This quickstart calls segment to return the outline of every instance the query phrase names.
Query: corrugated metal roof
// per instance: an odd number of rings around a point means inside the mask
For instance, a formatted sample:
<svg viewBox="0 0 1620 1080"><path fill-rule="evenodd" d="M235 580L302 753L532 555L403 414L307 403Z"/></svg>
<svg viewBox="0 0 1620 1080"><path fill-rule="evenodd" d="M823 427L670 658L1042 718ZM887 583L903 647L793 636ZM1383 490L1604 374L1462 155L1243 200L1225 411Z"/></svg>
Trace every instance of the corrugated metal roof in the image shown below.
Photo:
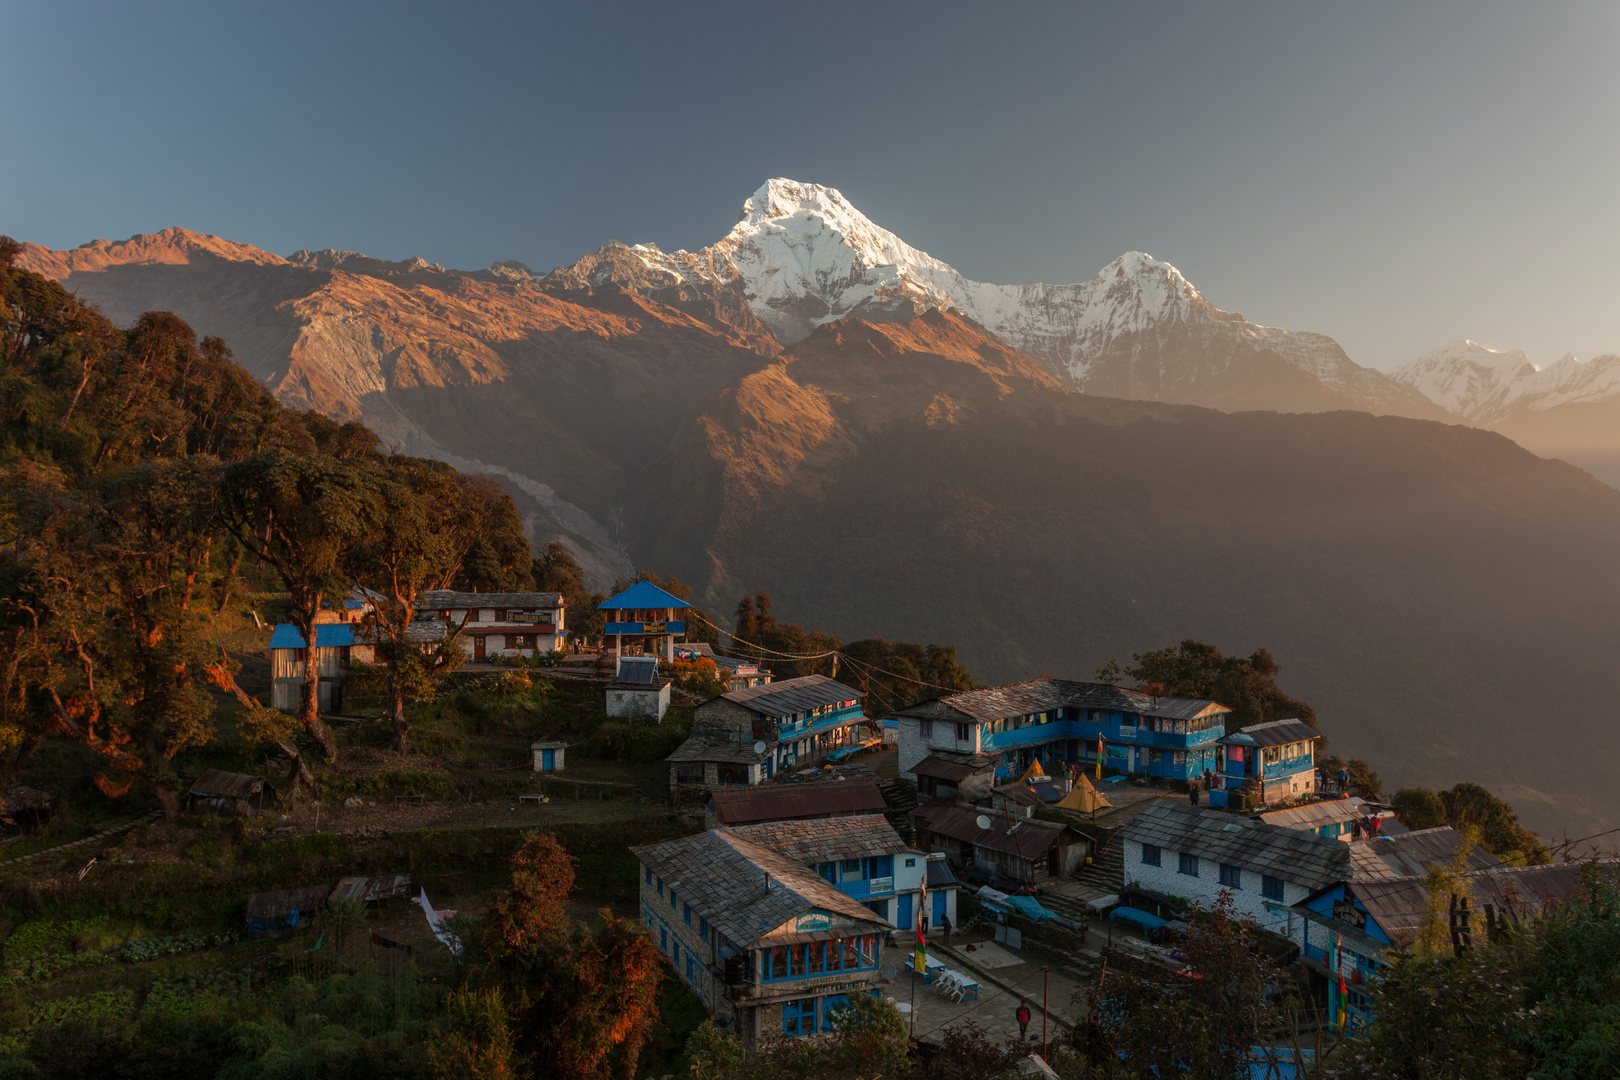
<svg viewBox="0 0 1620 1080"><path fill-rule="evenodd" d="M994 768L994 758L987 755L967 755L959 758L947 756L936 752L916 763L911 770L917 776L927 776L957 784L966 779Z"/></svg>
<svg viewBox="0 0 1620 1080"><path fill-rule="evenodd" d="M417 604L417 609L463 609L494 608L565 607L566 601L559 592L498 593L474 593L449 590L430 590L423 593Z"/></svg>
<svg viewBox="0 0 1620 1080"><path fill-rule="evenodd" d="M839 914L856 921L863 932L880 932L893 926L801 865L776 852L735 835L736 830L711 830L655 845L629 848L638 858L727 937L739 947L748 948L762 936L802 914L819 909Z"/></svg>
<svg viewBox="0 0 1620 1080"><path fill-rule="evenodd" d="M1226 736L1220 741L1227 744L1265 747L1318 739L1322 736L1302 721L1295 719L1281 719L1248 726Z"/></svg>
<svg viewBox="0 0 1620 1080"><path fill-rule="evenodd" d="M339 880L327 900L350 899L366 902L378 901L406 896L411 880L408 875L396 874L369 877L363 876L347 877Z"/></svg>
<svg viewBox="0 0 1620 1080"><path fill-rule="evenodd" d="M1469 872L1459 876L1470 890L1475 930L1482 929L1484 905L1489 904L1516 920L1542 915L1578 892L1582 886L1584 863L1523 867L1497 867ZM1394 944L1403 949L1409 947L1424 923L1428 908L1427 877L1405 877L1394 879L1352 882L1348 887ZM1611 867L1615 860L1605 860Z"/></svg>
<svg viewBox="0 0 1620 1080"><path fill-rule="evenodd" d="M197 778L189 790L189 795L207 797L238 798L251 798L263 792L266 783L265 778L214 769L210 769Z"/></svg>
<svg viewBox="0 0 1620 1080"><path fill-rule="evenodd" d="M810 675L750 687L720 695L724 700L737 704L762 715L777 717L811 710L824 705L835 705L843 701L860 701L864 699L864 693L823 675Z"/></svg>
<svg viewBox="0 0 1620 1080"><path fill-rule="evenodd" d="M1352 796L1344 799L1328 799L1289 808L1260 811L1250 816L1254 819L1270 824L1297 830L1309 830L1367 817L1372 812L1371 805L1359 797Z"/></svg>
<svg viewBox="0 0 1620 1080"><path fill-rule="evenodd" d="M927 885L930 889L944 887L961 885L949 863L946 859L930 859L926 866Z"/></svg>
<svg viewBox="0 0 1620 1080"><path fill-rule="evenodd" d="M1034 784L1022 781L993 787L993 792L1019 805L1039 807L1060 801L1068 793L1055 783L1049 782Z"/></svg>
<svg viewBox="0 0 1620 1080"><path fill-rule="evenodd" d="M316 631L317 648L353 646L354 642L353 625L341 623L317 624ZM305 647L305 641L297 627L291 624L277 624L274 629L269 645L269 649L299 649Z"/></svg>
<svg viewBox="0 0 1620 1080"><path fill-rule="evenodd" d="M1108 684L1091 683L1054 679L1040 679L1017 684L950 695L899 711L899 715L908 715L936 702L972 719L993 720L1032 714L1059 708L1074 708L1099 711L1116 711L1174 719L1187 719L1230 712L1228 708L1212 701L1157 696Z"/></svg>
<svg viewBox="0 0 1620 1080"><path fill-rule="evenodd" d="M1020 818L1009 822L1005 814L959 804L921 807L911 813L918 827L978 847L1014 854L1022 858L1033 859L1041 857L1067 833L1072 831L1066 826L1056 823ZM977 819L981 814L990 818L991 828L985 829L978 828Z"/></svg>
<svg viewBox="0 0 1620 1080"><path fill-rule="evenodd" d="M1118 832L1121 839L1158 846L1165 851L1189 854L1216 864L1225 864L1268 875L1314 890L1350 878L1349 845L1337 840L1254 821L1223 812L1161 799L1150 804Z"/></svg>
<svg viewBox="0 0 1620 1080"><path fill-rule="evenodd" d="M265 925L277 925L295 910L302 912L317 910L326 900L331 890L330 885L318 884L300 888L250 895L246 899L246 916L249 922Z"/></svg>
<svg viewBox="0 0 1620 1080"><path fill-rule="evenodd" d="M1352 875L1355 880L1374 880L1425 875L1430 866L1454 863L1465 838L1448 825L1398 835L1350 842ZM1501 862L1483 848L1473 845L1469 853L1468 869L1486 869L1502 866Z"/></svg>
<svg viewBox="0 0 1620 1080"><path fill-rule="evenodd" d="M622 592L598 605L599 610L681 608L691 608L691 604L646 580L637 582Z"/></svg>
<svg viewBox="0 0 1620 1080"><path fill-rule="evenodd" d="M846 781L711 790L709 801L715 817L724 825L741 825L767 821L885 810L886 803L875 781Z"/></svg>
<svg viewBox="0 0 1620 1080"><path fill-rule="evenodd" d="M852 859L901 853L907 846L883 815L872 815L806 820L764 822L725 830L735 836L766 847L806 866L835 859Z"/></svg>

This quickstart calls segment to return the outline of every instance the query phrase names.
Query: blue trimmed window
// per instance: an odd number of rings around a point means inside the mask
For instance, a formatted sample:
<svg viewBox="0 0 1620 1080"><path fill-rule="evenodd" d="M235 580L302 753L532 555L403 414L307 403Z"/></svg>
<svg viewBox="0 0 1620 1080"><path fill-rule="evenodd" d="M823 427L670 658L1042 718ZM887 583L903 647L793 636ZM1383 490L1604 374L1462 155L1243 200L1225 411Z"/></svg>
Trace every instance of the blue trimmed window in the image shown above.
<svg viewBox="0 0 1620 1080"><path fill-rule="evenodd" d="M816 1028L816 998L805 998L783 1002L783 1034L787 1036L814 1035Z"/></svg>
<svg viewBox="0 0 1620 1080"><path fill-rule="evenodd" d="M653 874L649 867L644 870L645 876L645 881L648 885L653 883Z"/></svg>
<svg viewBox="0 0 1620 1080"><path fill-rule="evenodd" d="M1219 877L1220 885L1232 889L1241 889L1241 872L1240 868L1226 864L1221 864L1219 871Z"/></svg>
<svg viewBox="0 0 1620 1080"><path fill-rule="evenodd" d="M1182 852L1179 857L1179 873L1197 878L1199 875L1199 862L1198 857Z"/></svg>
<svg viewBox="0 0 1620 1080"><path fill-rule="evenodd" d="M671 886L668 895L672 911L676 910L677 906L677 900L675 890Z"/></svg>
<svg viewBox="0 0 1620 1080"><path fill-rule="evenodd" d="M658 878L656 883L657 895L661 897L665 895L665 890L664 883L661 877Z"/></svg>
<svg viewBox="0 0 1620 1080"><path fill-rule="evenodd" d="M689 903L683 904L683 921L689 928L692 924L692 910Z"/></svg>
<svg viewBox="0 0 1620 1080"><path fill-rule="evenodd" d="M1141 862L1146 865L1161 866L1162 853L1160 846L1142 843Z"/></svg>
<svg viewBox="0 0 1620 1080"><path fill-rule="evenodd" d="M1285 884L1282 879L1267 875L1262 878L1262 893L1265 898L1281 901L1285 899Z"/></svg>
<svg viewBox="0 0 1620 1080"><path fill-rule="evenodd" d="M705 918L700 916L700 935L706 943L710 940L709 927Z"/></svg>

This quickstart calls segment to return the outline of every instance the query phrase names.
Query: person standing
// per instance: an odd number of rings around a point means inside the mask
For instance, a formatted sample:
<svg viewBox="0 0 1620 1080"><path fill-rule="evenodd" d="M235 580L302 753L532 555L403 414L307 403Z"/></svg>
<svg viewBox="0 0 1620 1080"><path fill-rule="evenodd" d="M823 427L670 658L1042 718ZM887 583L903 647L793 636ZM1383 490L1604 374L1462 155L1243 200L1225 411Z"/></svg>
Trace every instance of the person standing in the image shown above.
<svg viewBox="0 0 1620 1080"><path fill-rule="evenodd" d="M952 924L948 914L942 914L939 924L940 929L943 931L945 944L949 945L952 928Z"/></svg>
<svg viewBox="0 0 1620 1080"><path fill-rule="evenodd" d="M1021 1001L1019 1006L1016 1011L1015 1016L1019 1025L1021 1041L1027 1039L1027 1028L1031 1018L1031 1012L1027 1003Z"/></svg>

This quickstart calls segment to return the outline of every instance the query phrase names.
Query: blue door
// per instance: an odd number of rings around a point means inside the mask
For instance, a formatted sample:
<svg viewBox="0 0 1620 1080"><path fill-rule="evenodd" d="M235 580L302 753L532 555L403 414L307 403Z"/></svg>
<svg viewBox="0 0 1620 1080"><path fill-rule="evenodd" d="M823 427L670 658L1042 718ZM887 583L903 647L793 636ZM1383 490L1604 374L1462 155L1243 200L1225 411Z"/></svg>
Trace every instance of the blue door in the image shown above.
<svg viewBox="0 0 1620 1080"><path fill-rule="evenodd" d="M896 926L901 929L910 929L912 925L913 898L911 894L904 894L896 898Z"/></svg>
<svg viewBox="0 0 1620 1080"><path fill-rule="evenodd" d="M555 751L550 749L542 750L542 771L553 771L555 767Z"/></svg>
<svg viewBox="0 0 1620 1080"><path fill-rule="evenodd" d="M930 924L936 927L941 926L941 921L947 913L947 894L945 890L938 890L933 895L933 910Z"/></svg>

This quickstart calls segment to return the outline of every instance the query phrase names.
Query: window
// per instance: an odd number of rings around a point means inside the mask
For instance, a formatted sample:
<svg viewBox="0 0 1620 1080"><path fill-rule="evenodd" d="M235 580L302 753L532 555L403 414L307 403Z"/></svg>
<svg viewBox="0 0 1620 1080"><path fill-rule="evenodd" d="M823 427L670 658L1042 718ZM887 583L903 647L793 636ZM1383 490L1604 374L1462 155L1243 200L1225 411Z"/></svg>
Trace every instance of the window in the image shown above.
<svg viewBox="0 0 1620 1080"><path fill-rule="evenodd" d="M307 657L307 648L294 649L294 661L301 663L306 661Z"/></svg>
<svg viewBox="0 0 1620 1080"><path fill-rule="evenodd" d="M924 719L919 722L919 731L920 737L929 738L932 736L932 720Z"/></svg>
<svg viewBox="0 0 1620 1080"><path fill-rule="evenodd" d="M494 622L505 622L507 617L507 609L494 609Z"/></svg>
<svg viewBox="0 0 1620 1080"><path fill-rule="evenodd" d="M845 859L840 862L840 873L841 877L847 880L853 878L859 878L861 870L861 860L858 858L854 859Z"/></svg>
<svg viewBox="0 0 1620 1080"><path fill-rule="evenodd" d="M695 962L689 952L686 964L686 976L689 983L697 984L696 967Z"/></svg>
<svg viewBox="0 0 1620 1080"><path fill-rule="evenodd" d="M1241 889L1241 872L1240 868L1226 864L1222 864L1219 869L1219 881L1222 886L1234 889Z"/></svg>
<svg viewBox="0 0 1620 1080"><path fill-rule="evenodd" d="M678 939L672 943L671 950L672 961L677 970L679 969L681 956L679 940Z"/></svg>
<svg viewBox="0 0 1620 1080"><path fill-rule="evenodd" d="M916 861L914 857L908 857L905 861L905 866L908 868L915 868Z"/></svg>
<svg viewBox="0 0 1620 1080"><path fill-rule="evenodd" d="M783 1033L787 1036L794 1036L815 1034L815 997L788 1001L783 1004Z"/></svg>
<svg viewBox="0 0 1620 1080"><path fill-rule="evenodd" d="M653 876L652 872L649 868L644 870L645 876L645 881L648 885L653 883Z"/></svg>
<svg viewBox="0 0 1620 1080"><path fill-rule="evenodd" d="M1199 861L1197 857L1186 853L1181 853L1179 860L1179 873L1194 877L1199 877Z"/></svg>
<svg viewBox="0 0 1620 1080"><path fill-rule="evenodd" d="M869 879L893 878L893 855L871 857L868 861L869 869Z"/></svg>
<svg viewBox="0 0 1620 1080"><path fill-rule="evenodd" d="M668 952L667 928L660 926L659 930L660 948L660 952Z"/></svg>
<svg viewBox="0 0 1620 1080"><path fill-rule="evenodd" d="M665 887L661 877L657 879L656 889L657 887L657 895L660 897L664 896L665 891Z"/></svg>
<svg viewBox="0 0 1620 1080"><path fill-rule="evenodd" d="M700 935L707 944L710 938L708 925L705 918L700 917Z"/></svg>
<svg viewBox="0 0 1620 1080"><path fill-rule="evenodd" d="M676 910L677 906L677 900L675 892L672 886L669 891L669 900L672 911Z"/></svg>
<svg viewBox="0 0 1620 1080"><path fill-rule="evenodd" d="M957 741L964 742L971 740L971 725L964 723L957 723L955 726L956 737Z"/></svg>
<svg viewBox="0 0 1620 1080"><path fill-rule="evenodd" d="M692 924L692 912L689 903L683 905L683 921L689 928Z"/></svg>
<svg viewBox="0 0 1620 1080"><path fill-rule="evenodd" d="M1126 713L1121 715L1120 728L1136 728L1138 725L1138 717L1136 714Z"/></svg>
<svg viewBox="0 0 1620 1080"><path fill-rule="evenodd" d="M1161 849L1158 845L1144 844L1142 846L1141 862L1146 865L1157 866L1161 866Z"/></svg>
<svg viewBox="0 0 1620 1080"><path fill-rule="evenodd" d="M1265 899L1284 900L1285 885L1281 879L1267 875L1262 878L1262 892Z"/></svg>

